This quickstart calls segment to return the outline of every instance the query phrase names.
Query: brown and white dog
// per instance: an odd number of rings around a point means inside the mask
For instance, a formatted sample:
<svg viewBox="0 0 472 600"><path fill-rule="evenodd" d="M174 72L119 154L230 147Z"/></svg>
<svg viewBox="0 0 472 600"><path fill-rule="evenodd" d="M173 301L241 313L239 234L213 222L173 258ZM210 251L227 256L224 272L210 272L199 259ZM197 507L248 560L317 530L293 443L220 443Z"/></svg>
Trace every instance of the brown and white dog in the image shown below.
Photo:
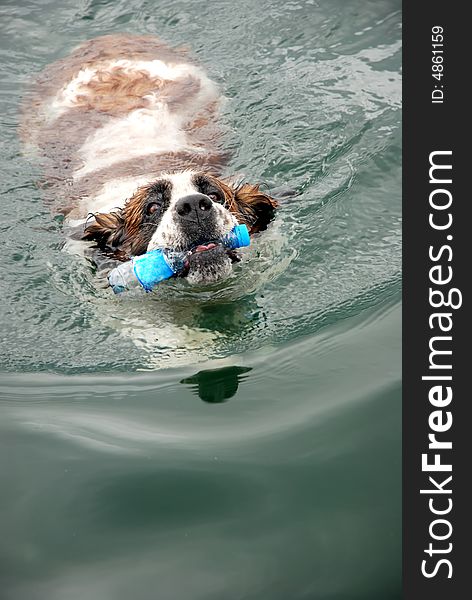
<svg viewBox="0 0 472 600"><path fill-rule="evenodd" d="M208 243L219 239L238 223L246 223L251 233L263 230L274 215L275 200L253 184L231 185L217 177L227 157L221 146L221 134L216 123L216 116L221 99L215 85L200 67L194 64L183 50L170 49L154 37L119 34L101 37L85 42L69 56L52 64L42 72L24 110L22 129L24 141L45 158L45 179L48 194L56 212L62 212L71 226L81 226L82 239L93 242L102 254L123 261L157 247L193 252L189 257L188 281L194 283L214 282L228 275L236 255L219 244Z"/></svg>

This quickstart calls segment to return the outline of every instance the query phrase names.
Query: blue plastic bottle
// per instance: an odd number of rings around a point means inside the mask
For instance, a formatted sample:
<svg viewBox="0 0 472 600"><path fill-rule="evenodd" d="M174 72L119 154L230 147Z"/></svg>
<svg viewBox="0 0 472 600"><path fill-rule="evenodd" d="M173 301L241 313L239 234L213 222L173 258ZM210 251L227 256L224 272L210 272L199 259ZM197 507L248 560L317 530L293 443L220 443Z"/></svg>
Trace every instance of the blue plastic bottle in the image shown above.
<svg viewBox="0 0 472 600"><path fill-rule="evenodd" d="M151 291L155 285L164 280L183 270L187 252L178 252L167 250L157 249L133 258L127 262L123 263L111 271L108 277L109 283L116 295L127 290L143 289L147 292ZM222 238L221 243L230 250L250 245L250 236L245 224L235 226L231 232Z"/></svg>

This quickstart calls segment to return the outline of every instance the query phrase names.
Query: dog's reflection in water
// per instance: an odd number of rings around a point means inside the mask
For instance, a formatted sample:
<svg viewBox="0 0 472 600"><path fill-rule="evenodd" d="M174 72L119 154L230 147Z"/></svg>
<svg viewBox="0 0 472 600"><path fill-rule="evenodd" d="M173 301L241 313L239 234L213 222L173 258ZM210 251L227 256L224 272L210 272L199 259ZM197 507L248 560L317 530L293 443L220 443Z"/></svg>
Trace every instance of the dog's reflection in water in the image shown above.
<svg viewBox="0 0 472 600"><path fill-rule="evenodd" d="M190 385L195 394L199 396L204 401L210 403L221 403L226 401L236 395L239 387L239 383L247 377L244 374L252 370L250 367L229 366L223 368L208 370L203 370L188 378L183 379L180 383Z"/></svg>

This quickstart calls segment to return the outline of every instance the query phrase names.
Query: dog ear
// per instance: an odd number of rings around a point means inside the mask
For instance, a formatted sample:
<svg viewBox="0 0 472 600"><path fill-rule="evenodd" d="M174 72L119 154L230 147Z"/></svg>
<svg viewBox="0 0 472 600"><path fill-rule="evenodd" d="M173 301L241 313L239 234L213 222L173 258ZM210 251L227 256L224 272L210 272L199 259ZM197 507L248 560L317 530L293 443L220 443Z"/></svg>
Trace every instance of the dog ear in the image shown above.
<svg viewBox="0 0 472 600"><path fill-rule="evenodd" d="M98 213L90 215L91 222L87 222L82 239L88 241L94 241L100 249L104 250L115 249L123 242L125 235L125 221L121 210L109 213Z"/></svg>
<svg viewBox="0 0 472 600"><path fill-rule="evenodd" d="M87 222L82 239L96 242L97 247L109 255L111 254L119 260L126 260L126 257L135 256L145 253L153 231L151 228L143 228L143 208L149 199L152 192L152 184L140 187L126 202L123 208L107 213L90 214L90 224Z"/></svg>
<svg viewBox="0 0 472 600"><path fill-rule="evenodd" d="M265 230L270 221L274 218L275 210L278 205L277 201L266 193L261 191L259 185L246 183L234 188L234 207L244 221L248 226L251 234L256 232Z"/></svg>

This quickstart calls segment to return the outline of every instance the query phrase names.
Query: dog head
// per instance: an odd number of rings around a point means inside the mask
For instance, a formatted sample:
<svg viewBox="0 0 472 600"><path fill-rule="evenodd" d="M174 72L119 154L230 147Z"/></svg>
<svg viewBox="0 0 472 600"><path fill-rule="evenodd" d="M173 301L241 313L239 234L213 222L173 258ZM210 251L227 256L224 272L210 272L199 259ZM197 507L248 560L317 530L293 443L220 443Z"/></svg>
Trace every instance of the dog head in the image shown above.
<svg viewBox="0 0 472 600"><path fill-rule="evenodd" d="M277 204L275 200L260 190L258 185L244 184L234 187L211 175L199 172L185 171L178 173L164 175L152 182L139 188L121 209L106 214L100 213L93 215L93 220L86 225L83 239L94 241L100 249L122 260L159 248L189 252L186 274L190 283L212 283L225 277L231 272L231 264L238 259L236 253L223 247L218 241L237 224L246 224L251 234L264 229L273 217Z"/></svg>

